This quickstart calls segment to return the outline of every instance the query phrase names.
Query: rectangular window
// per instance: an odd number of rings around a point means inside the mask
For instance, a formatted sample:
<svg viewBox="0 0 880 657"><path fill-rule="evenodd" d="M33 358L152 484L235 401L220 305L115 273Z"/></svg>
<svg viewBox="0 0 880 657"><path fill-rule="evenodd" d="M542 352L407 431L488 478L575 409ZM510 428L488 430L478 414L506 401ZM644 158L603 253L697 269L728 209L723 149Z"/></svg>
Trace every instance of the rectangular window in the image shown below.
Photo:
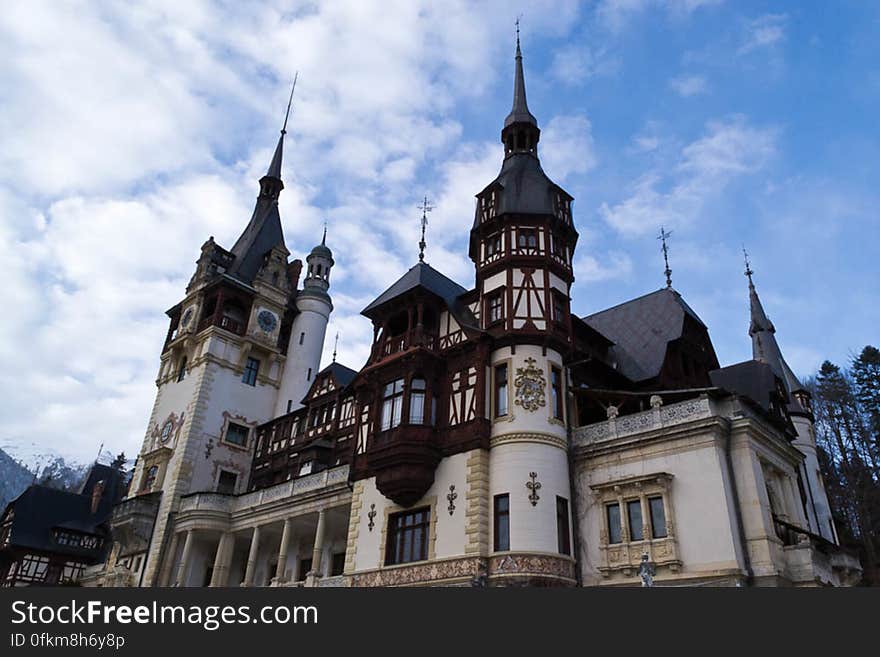
<svg viewBox="0 0 880 657"><path fill-rule="evenodd" d="M509 528L509 494L502 494L494 496L494 551L506 551L510 549Z"/></svg>
<svg viewBox="0 0 880 657"><path fill-rule="evenodd" d="M345 552L340 552L332 555L331 571L330 574L332 576L338 576L342 575L344 571L345 559Z"/></svg>
<svg viewBox="0 0 880 657"><path fill-rule="evenodd" d="M564 255L563 242L559 236L554 234L552 237L552 250L554 255L562 259Z"/></svg>
<svg viewBox="0 0 880 657"><path fill-rule="evenodd" d="M224 494L234 494L237 481L237 474L229 471L221 470L218 479L216 492Z"/></svg>
<svg viewBox="0 0 880 657"><path fill-rule="evenodd" d="M249 428L245 426L233 423L229 423L226 431L225 442L243 447L247 445L249 434Z"/></svg>
<svg viewBox="0 0 880 657"><path fill-rule="evenodd" d="M571 554L568 503L567 499L557 496L556 501L557 524L558 544L558 551L562 554L567 555Z"/></svg>
<svg viewBox="0 0 880 657"><path fill-rule="evenodd" d="M386 565L391 565L426 560L428 556L428 543L430 528L430 508L425 508L390 515L388 519L388 535L386 549Z"/></svg>
<svg viewBox="0 0 880 657"><path fill-rule="evenodd" d="M522 249L524 248L533 249L537 248L538 244L537 232L533 229L518 229L518 247Z"/></svg>
<svg viewBox="0 0 880 657"><path fill-rule="evenodd" d="M242 382L251 386L255 386L260 365L260 361L257 359L249 357L246 364L242 377Z"/></svg>
<svg viewBox="0 0 880 657"><path fill-rule="evenodd" d="M486 244L486 256L489 257L495 255L501 251L501 235L499 234L488 237Z"/></svg>
<svg viewBox="0 0 880 657"><path fill-rule="evenodd" d="M177 383L183 381L186 375L187 358L183 357L180 362L177 377Z"/></svg>
<svg viewBox="0 0 880 657"><path fill-rule="evenodd" d="M552 293L553 311L552 318L554 322L561 324L565 324L565 302L561 294L554 292Z"/></svg>
<svg viewBox="0 0 880 657"><path fill-rule="evenodd" d="M650 513L653 538L663 538L667 537L667 531L664 506L662 497L648 497L649 509Z"/></svg>
<svg viewBox="0 0 880 657"><path fill-rule="evenodd" d="M287 413L290 413L292 408L292 401L290 398L287 402Z"/></svg>
<svg viewBox="0 0 880 657"><path fill-rule="evenodd" d="M563 419L563 405L562 382L562 371L558 368L551 365L551 400L554 418L561 420Z"/></svg>
<svg viewBox="0 0 880 657"><path fill-rule="evenodd" d="M489 324L501 321L503 318L503 303L502 294L499 292L491 295L488 300L487 305L487 315Z"/></svg>
<svg viewBox="0 0 880 657"><path fill-rule="evenodd" d="M608 528L608 540L609 544L622 543L620 508L617 503L614 503L606 505L606 513Z"/></svg>
<svg viewBox="0 0 880 657"><path fill-rule="evenodd" d="M495 417L502 417L507 415L508 411L508 368L506 363L495 367L494 373L495 393L494 405Z"/></svg>
<svg viewBox="0 0 880 657"><path fill-rule="evenodd" d="M299 471L299 475L302 476L307 475L312 473L313 465L313 460L308 460L303 462L300 466Z"/></svg>
<svg viewBox="0 0 880 657"><path fill-rule="evenodd" d="M302 345L304 341L304 336L306 335L302 331L299 337L299 345Z"/></svg>
<svg viewBox="0 0 880 657"><path fill-rule="evenodd" d="M404 384L404 379L398 379L386 385L383 392L383 402L380 425L380 430L383 431L399 426L401 421Z"/></svg>
<svg viewBox="0 0 880 657"><path fill-rule="evenodd" d="M300 560L299 567L298 577L298 581L304 581L307 575L312 569L312 558L305 558Z"/></svg>
<svg viewBox="0 0 880 657"><path fill-rule="evenodd" d="M409 424L423 424L425 420L425 393L426 385L424 379L416 378L411 381L410 406L410 413Z"/></svg>
<svg viewBox="0 0 880 657"><path fill-rule="evenodd" d="M631 500L626 503L627 507L628 524L631 541L639 541L644 540L643 529L643 524L641 504L641 500Z"/></svg>

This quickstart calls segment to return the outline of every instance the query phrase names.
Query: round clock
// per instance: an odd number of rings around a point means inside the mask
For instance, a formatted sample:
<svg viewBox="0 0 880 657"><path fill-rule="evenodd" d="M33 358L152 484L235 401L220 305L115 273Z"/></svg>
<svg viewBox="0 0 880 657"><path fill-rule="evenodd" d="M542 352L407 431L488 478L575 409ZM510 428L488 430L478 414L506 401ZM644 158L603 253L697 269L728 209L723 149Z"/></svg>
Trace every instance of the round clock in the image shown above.
<svg viewBox="0 0 880 657"><path fill-rule="evenodd" d="M188 308L184 313L181 320L181 327L187 327L192 319L193 312L193 308Z"/></svg>
<svg viewBox="0 0 880 657"><path fill-rule="evenodd" d="M164 425L161 432L160 441L163 443L165 443L170 439L173 428L173 424L172 420L168 420Z"/></svg>
<svg viewBox="0 0 880 657"><path fill-rule="evenodd" d="M257 321L260 328L267 333L270 333L275 328L277 321L275 315L271 312L267 310L261 310L257 316Z"/></svg>

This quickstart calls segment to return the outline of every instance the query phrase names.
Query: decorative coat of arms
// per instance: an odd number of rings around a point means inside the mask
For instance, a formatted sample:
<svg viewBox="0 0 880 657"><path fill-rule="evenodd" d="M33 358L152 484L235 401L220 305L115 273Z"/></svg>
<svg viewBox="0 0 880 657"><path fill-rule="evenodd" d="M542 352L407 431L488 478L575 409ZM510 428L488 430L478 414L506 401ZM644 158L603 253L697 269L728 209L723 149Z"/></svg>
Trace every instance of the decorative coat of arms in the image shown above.
<svg viewBox="0 0 880 657"><path fill-rule="evenodd" d="M525 360L526 367L517 368L514 381L515 391L515 404L532 413L545 405L545 379L543 371L535 366L536 360L530 357Z"/></svg>

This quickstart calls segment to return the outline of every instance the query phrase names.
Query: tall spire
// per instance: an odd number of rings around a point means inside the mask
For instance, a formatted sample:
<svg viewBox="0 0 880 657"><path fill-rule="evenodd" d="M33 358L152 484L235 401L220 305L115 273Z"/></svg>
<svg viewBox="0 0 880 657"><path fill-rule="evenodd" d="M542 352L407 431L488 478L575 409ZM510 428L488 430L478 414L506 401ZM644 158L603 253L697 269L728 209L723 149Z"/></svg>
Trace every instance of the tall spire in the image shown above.
<svg viewBox="0 0 880 657"><path fill-rule="evenodd" d="M515 70L514 91L512 108L505 120L504 124L505 128L515 123L529 123L537 128L537 120L530 112L527 105L526 90L525 86L520 41L520 37L519 18L517 18L516 25L516 39Z"/></svg>
<svg viewBox="0 0 880 657"><path fill-rule="evenodd" d="M750 313L750 321L749 334L752 340L753 359L768 364L783 381L790 396L789 410L797 412L803 412L802 407L792 393L803 390L803 386L784 359L775 335L776 329L766 314L757 293L752 277L754 273L751 268L747 252L743 247L745 266L744 274L749 279Z"/></svg>
<svg viewBox="0 0 880 657"><path fill-rule="evenodd" d="M286 111L285 117L275 151L268 170L266 176L277 180L281 180L281 171L283 151L283 143L286 132L294 92L298 76L297 71L292 86Z"/></svg>

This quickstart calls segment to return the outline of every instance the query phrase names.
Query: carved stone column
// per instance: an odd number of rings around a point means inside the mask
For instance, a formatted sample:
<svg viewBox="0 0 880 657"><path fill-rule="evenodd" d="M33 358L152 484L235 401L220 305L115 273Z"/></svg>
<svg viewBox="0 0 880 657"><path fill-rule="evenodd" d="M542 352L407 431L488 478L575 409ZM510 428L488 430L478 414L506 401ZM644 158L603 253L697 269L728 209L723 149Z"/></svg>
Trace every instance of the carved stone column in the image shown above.
<svg viewBox="0 0 880 657"><path fill-rule="evenodd" d="M286 518L284 522L281 543L280 543L278 559L275 576L275 584L282 584L285 580L287 556L290 543L292 524L292 518Z"/></svg>
<svg viewBox="0 0 880 657"><path fill-rule="evenodd" d="M260 541L261 528L257 525L253 530L252 539L250 545L244 579L242 586L248 587L253 585L253 581L254 577Z"/></svg>
<svg viewBox="0 0 880 657"><path fill-rule="evenodd" d="M180 587L184 585L184 581L187 573L191 556L194 539L194 530L187 530L183 551L175 579L175 586Z"/></svg>
<svg viewBox="0 0 880 657"><path fill-rule="evenodd" d="M325 510L321 509L318 514L318 518L312 558L311 572L307 575L311 584L314 584L315 577L321 577L321 559L323 548L325 529Z"/></svg>
<svg viewBox="0 0 880 657"><path fill-rule="evenodd" d="M222 587L227 585L229 565L231 554L234 544L233 536L231 532L224 532L220 537L215 557L210 585L212 587Z"/></svg>

